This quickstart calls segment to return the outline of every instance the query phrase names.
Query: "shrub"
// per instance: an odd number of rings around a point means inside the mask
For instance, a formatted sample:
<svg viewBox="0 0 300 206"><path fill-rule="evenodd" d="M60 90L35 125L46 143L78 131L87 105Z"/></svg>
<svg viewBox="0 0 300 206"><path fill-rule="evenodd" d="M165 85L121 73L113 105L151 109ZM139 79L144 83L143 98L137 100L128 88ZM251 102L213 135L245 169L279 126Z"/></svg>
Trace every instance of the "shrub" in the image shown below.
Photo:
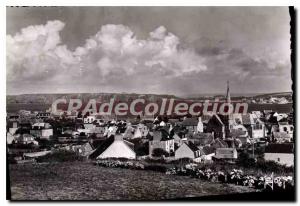
<svg viewBox="0 0 300 206"><path fill-rule="evenodd" d="M150 163L158 163L165 164L166 162L166 160L162 158L156 159L151 158L147 157L146 159L145 157L145 162Z"/></svg>
<svg viewBox="0 0 300 206"><path fill-rule="evenodd" d="M152 152L152 156L157 157L167 156L170 154L168 152L160 148L155 148Z"/></svg>
<svg viewBox="0 0 300 206"><path fill-rule="evenodd" d="M57 150L59 151L55 151L44 156L40 157L37 158L37 162L67 162L78 161L83 160L83 157L78 156L75 152L62 150Z"/></svg>
<svg viewBox="0 0 300 206"><path fill-rule="evenodd" d="M166 173L165 172L167 171L167 167L163 165L155 165L149 164L151 165L145 165L144 169L147 170L155 171L160 172Z"/></svg>
<svg viewBox="0 0 300 206"><path fill-rule="evenodd" d="M237 162L237 165L242 166L246 168L250 168L254 166L255 166L255 159L251 158L249 154L247 152L243 152L239 154L236 164Z"/></svg>
<svg viewBox="0 0 300 206"><path fill-rule="evenodd" d="M192 159L188 158L181 158L179 159L173 160L168 163L177 164L175 165L180 164L178 165L185 164L183 165L190 163L194 162L193 161Z"/></svg>
<svg viewBox="0 0 300 206"><path fill-rule="evenodd" d="M287 167L283 165L281 165L273 161L258 160L256 164L256 167L260 169L264 172L268 172L283 173L292 173L294 172L294 168L292 167Z"/></svg>

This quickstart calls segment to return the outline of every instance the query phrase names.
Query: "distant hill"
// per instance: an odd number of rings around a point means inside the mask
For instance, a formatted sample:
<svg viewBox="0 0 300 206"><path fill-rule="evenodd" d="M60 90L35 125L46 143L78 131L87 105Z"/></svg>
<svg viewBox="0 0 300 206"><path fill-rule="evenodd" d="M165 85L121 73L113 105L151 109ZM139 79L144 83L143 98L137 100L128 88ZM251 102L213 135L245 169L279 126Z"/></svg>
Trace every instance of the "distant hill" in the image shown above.
<svg viewBox="0 0 300 206"><path fill-rule="evenodd" d="M160 94L147 94L125 93L71 93L67 94L32 94L10 95L6 95L6 100L7 104L14 103L21 103L25 104L32 103L37 103L52 104L53 101L60 98L64 98L68 100L72 98L76 98L80 99L84 101L88 101L90 99L96 99L103 102L106 102L113 98L118 101L128 101L139 98L143 98L149 101L156 101L162 98L185 99L213 99L217 97L221 99L225 97L224 94L200 94L188 95L179 97L174 95ZM293 92L277 92L279 93L255 94L231 94L232 99L247 98L259 98L282 97L291 97Z"/></svg>
<svg viewBox="0 0 300 206"><path fill-rule="evenodd" d="M168 95L150 94L146 94L124 93L76 93L70 94L30 94L12 95L8 95L6 96L6 100L7 104L30 104L35 103L52 104L56 99L63 98L68 99L66 100L73 99L80 99L84 102L86 102L90 99L96 99L102 102L109 102L110 99L113 98L117 101L123 101L125 102L136 99L141 98L145 99L149 101L156 101L165 98L172 99L170 98L176 99L180 99L180 98L173 95Z"/></svg>
<svg viewBox="0 0 300 206"><path fill-rule="evenodd" d="M101 102L109 102L110 99L113 98L117 101L124 102L130 102L135 99L142 98L146 100L146 102L155 102L159 101L163 98L179 100L208 100L206 99L212 100L216 97L219 97L220 100L224 98L224 95L205 95L198 97L184 98L172 95L146 94L124 93L76 93L78 94L72 93L74 94L33 94L11 95L7 95L6 98L7 107L6 108L7 112L15 113L22 109L26 110L35 111L46 111L56 99L63 98L67 99L67 101L72 98L80 99L84 102L87 102L91 99L95 99ZM292 111L292 104L254 104L250 103L248 109L249 111L266 110L270 110L287 113ZM291 98L292 92L280 92L282 93L262 94L250 97L239 97L233 96L231 100L236 100L244 98L261 98L266 99L272 97L287 97Z"/></svg>
<svg viewBox="0 0 300 206"><path fill-rule="evenodd" d="M255 95L254 98L265 98L276 97L280 97L278 98L283 97L290 97L292 96L292 92L279 92L277 93L271 93L265 94Z"/></svg>
<svg viewBox="0 0 300 206"><path fill-rule="evenodd" d="M231 98L234 99L238 99L247 98L245 99L252 98L261 98L280 97L290 97L292 96L292 92L279 92L275 93L247 93L243 94L239 93L231 93ZM180 97L187 99L213 99L218 98L220 99L225 98L226 93L221 94L217 93L213 94L195 94L183 95Z"/></svg>

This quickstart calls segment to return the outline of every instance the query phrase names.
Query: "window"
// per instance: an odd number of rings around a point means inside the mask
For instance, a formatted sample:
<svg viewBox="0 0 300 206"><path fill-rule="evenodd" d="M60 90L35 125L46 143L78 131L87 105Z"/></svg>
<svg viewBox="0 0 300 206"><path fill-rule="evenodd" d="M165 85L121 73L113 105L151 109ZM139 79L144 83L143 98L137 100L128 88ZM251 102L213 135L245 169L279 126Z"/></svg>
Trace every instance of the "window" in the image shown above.
<svg viewBox="0 0 300 206"><path fill-rule="evenodd" d="M287 131L287 127L283 127L283 129L286 133Z"/></svg>
<svg viewBox="0 0 300 206"><path fill-rule="evenodd" d="M290 131L294 131L292 130L294 129L292 125L290 128Z"/></svg>
<svg viewBox="0 0 300 206"><path fill-rule="evenodd" d="M277 158L277 161L280 162L280 158Z"/></svg>
<svg viewBox="0 0 300 206"><path fill-rule="evenodd" d="M253 128L255 130L261 130L262 129L262 125L258 123L254 125Z"/></svg>

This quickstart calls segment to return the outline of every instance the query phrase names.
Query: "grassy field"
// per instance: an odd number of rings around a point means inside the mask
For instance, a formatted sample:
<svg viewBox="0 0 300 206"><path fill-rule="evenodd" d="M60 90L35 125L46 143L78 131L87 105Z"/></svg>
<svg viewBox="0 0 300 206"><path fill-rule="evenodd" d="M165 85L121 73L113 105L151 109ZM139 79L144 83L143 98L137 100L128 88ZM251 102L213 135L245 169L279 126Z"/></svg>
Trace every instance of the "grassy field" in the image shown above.
<svg viewBox="0 0 300 206"><path fill-rule="evenodd" d="M158 200L178 198L203 196L223 194L228 194L250 192L255 190L245 187L226 184L211 183L188 177L166 175L158 172L133 170L114 168L106 168L93 165L89 163L79 162L67 163L37 164L17 165L10 165L10 177L12 200Z"/></svg>

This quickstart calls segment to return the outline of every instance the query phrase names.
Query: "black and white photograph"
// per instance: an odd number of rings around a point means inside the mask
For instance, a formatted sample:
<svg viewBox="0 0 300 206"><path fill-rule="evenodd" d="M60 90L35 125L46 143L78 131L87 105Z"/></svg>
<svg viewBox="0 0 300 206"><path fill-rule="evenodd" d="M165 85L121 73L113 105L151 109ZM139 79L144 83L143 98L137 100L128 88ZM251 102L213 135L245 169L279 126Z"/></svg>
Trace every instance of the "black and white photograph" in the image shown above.
<svg viewBox="0 0 300 206"><path fill-rule="evenodd" d="M102 6L6 6L6 83L6 189L7 199L13 201L52 200L121 201L295 201L296 174L295 169L295 72L295 7L289 6Z"/></svg>

